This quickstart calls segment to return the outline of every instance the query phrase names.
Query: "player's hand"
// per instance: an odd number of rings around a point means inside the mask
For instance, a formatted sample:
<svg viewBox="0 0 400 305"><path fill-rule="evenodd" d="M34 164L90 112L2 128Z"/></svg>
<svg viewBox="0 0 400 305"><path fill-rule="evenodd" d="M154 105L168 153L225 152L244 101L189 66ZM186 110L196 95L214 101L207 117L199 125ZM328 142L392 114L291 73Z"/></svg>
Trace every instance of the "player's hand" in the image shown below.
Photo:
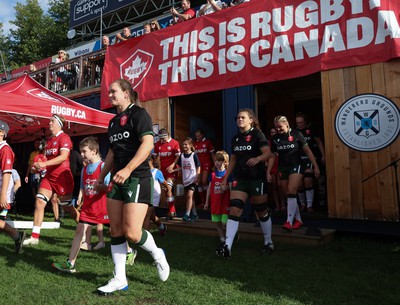
<svg viewBox="0 0 400 305"><path fill-rule="evenodd" d="M260 162L261 162L261 159L257 157L255 158L250 158L246 163L247 166L252 167L256 165Z"/></svg>
<svg viewBox="0 0 400 305"><path fill-rule="evenodd" d="M8 206L8 204L6 196L1 196L0 201L0 207L4 209L6 209Z"/></svg>
<svg viewBox="0 0 400 305"><path fill-rule="evenodd" d="M315 167L314 170L314 174L316 178L319 178L320 176L320 171L318 167Z"/></svg>
<svg viewBox="0 0 400 305"><path fill-rule="evenodd" d="M131 172L131 170L125 167L116 173L113 177L113 181L114 183L122 185L130 176Z"/></svg>

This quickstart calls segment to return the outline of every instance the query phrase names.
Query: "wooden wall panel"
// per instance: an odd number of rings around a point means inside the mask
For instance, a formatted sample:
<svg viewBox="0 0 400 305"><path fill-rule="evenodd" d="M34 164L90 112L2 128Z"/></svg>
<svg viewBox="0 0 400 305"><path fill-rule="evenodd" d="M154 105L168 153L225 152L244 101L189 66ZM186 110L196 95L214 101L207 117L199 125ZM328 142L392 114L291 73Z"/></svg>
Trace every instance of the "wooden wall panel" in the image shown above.
<svg viewBox="0 0 400 305"><path fill-rule="evenodd" d="M140 106L146 109L152 119L153 124L159 124L160 128L164 127L168 129L170 124L169 121L170 113L169 100L168 98L164 98L162 99L158 99L144 102L140 103Z"/></svg>
<svg viewBox="0 0 400 305"><path fill-rule="evenodd" d="M395 102L398 107L400 107L400 59L396 59L388 62L384 64L385 77L386 91L386 96L390 99ZM387 175L391 180L391 184L387 186L388 193L391 193L393 199L388 202L384 203L384 217L389 220L399 220L400 216L399 206L398 203L399 199L396 193L396 188L395 169L391 167L382 172L383 175ZM399 138L395 141L394 141L390 147L390 161L393 162L400 159L400 142ZM398 166L397 171L398 178L400 178L400 168ZM400 162L398 164L400 167Z"/></svg>
<svg viewBox="0 0 400 305"><path fill-rule="evenodd" d="M374 175L372 178L362 184L364 199L364 218L369 219L380 219L381 213L381 203L380 196L379 177ZM357 94L369 93L373 92L371 65L357 67L355 68L356 74L356 78ZM367 153L364 152L360 153L363 179L370 177L378 171L378 163L377 152L371 152ZM363 181L351 181L355 185Z"/></svg>
<svg viewBox="0 0 400 305"><path fill-rule="evenodd" d="M336 216L336 191L335 193L336 186L335 173L334 168L332 160L334 160L333 140L334 136L333 132L333 128L328 128L324 127L325 147L325 159L327 160L326 165L327 193L328 211L328 215L333 218L337 217ZM325 122L325 126L332 126L333 122L331 114L330 103L331 98L330 95L330 72L321 72L321 78L322 100L326 102L323 105L323 121Z"/></svg>
<svg viewBox="0 0 400 305"><path fill-rule="evenodd" d="M351 203L350 207L351 211L351 218L358 219L362 219L364 215L364 210L362 190L362 170L361 163L360 152L351 149L348 151L349 157L349 161L350 181L355 181L360 182L352 186L351 199ZM351 97L357 94L356 87L356 72L354 66L343 70L345 84L344 82L345 97L346 101L350 96Z"/></svg>
<svg viewBox="0 0 400 305"><path fill-rule="evenodd" d="M395 175L393 166L381 172L365 182L362 181L373 175L392 162L400 158L400 143L399 138L387 148L374 152L358 152L347 147L339 140L334 129L335 116L340 106L349 98L357 94L370 93L380 94L389 97L399 108L400 102L400 58L386 63L382 63L357 67L353 67L322 72L321 76L322 86L325 140L327 160L327 177L328 207L329 217L338 218L399 221L399 208L396 194Z"/></svg>
<svg viewBox="0 0 400 305"><path fill-rule="evenodd" d="M391 221L395 219L394 211L394 203L396 199L393 191L381 191L380 198L382 203L379 208L381 209L380 214L380 219L384 221L391 220ZM385 63L379 63L377 64L371 65L372 72L373 86L373 92L382 95L387 96L385 72ZM390 164L391 160L390 154L391 150L390 146L377 152L378 171ZM392 178L390 174L390 169L386 169L378 174L379 179L378 179L380 186L382 190L386 189L389 190L393 188Z"/></svg>
<svg viewBox="0 0 400 305"><path fill-rule="evenodd" d="M333 149L334 155L333 173L335 181L335 187L334 191L336 200L335 215L340 218L351 218L351 207L350 202L351 196L351 192L348 186L350 185L350 178L349 159L348 150L343 146L338 138L334 129L334 115L341 105L345 98L344 74L342 69L329 71L330 77L330 99L329 103L332 116L328 122L324 122L325 128L327 130L331 130L330 135L333 139L333 146L329 149ZM331 183L328 179L327 184Z"/></svg>

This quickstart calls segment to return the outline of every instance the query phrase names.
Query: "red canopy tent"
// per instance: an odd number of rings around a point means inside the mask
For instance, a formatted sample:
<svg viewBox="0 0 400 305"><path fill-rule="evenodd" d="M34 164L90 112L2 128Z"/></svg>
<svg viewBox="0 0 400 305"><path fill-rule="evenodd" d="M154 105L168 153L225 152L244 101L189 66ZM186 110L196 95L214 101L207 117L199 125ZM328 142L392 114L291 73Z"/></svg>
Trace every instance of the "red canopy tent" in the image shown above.
<svg viewBox="0 0 400 305"><path fill-rule="evenodd" d="M64 131L71 136L86 135L102 133L107 132L108 122L114 115L80 104L49 90L38 83L28 75L24 75L14 80L0 85L0 119L6 121L10 127L9 137L12 143L32 141L37 137L48 136L48 126L50 117L54 114L62 115L67 121Z"/></svg>

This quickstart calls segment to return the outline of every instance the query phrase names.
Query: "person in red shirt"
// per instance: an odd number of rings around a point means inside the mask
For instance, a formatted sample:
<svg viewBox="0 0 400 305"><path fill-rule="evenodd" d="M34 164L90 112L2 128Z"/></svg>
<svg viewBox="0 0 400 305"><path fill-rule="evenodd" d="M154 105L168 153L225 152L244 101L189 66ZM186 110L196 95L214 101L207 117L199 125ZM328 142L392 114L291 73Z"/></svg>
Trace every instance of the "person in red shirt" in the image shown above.
<svg viewBox="0 0 400 305"><path fill-rule="evenodd" d="M194 144L195 152L200 160L201 168L200 180L197 188L201 201L200 207L204 206L206 201L206 197L208 186L208 178L211 171L213 167L215 159L215 150L213 145L210 140L205 138L204 131L200 128L198 128L195 133L196 140Z"/></svg>
<svg viewBox="0 0 400 305"><path fill-rule="evenodd" d="M184 12L180 13L173 7L171 8L170 12L172 15L174 19L174 24L175 24L189 20L193 18L195 18L196 14L195 9L194 11L191 7L190 8L191 4L189 0L184 0L181 2L181 6Z"/></svg>
<svg viewBox="0 0 400 305"><path fill-rule="evenodd" d="M0 209L7 208L9 201L7 196L9 185L11 178L15 155L11 148L5 140L6 136L9 131L9 127L7 123L1 120L0 121L0 179ZM19 232L4 221L0 219L0 231L3 231L9 235L15 242L15 250L17 254L21 253L23 242L25 238L25 232Z"/></svg>
<svg viewBox="0 0 400 305"><path fill-rule="evenodd" d="M153 156L159 158L159 162L156 162L160 165L160 169L168 183L172 191L175 182L177 178L177 172L173 172L174 168L175 168L181 153L179 142L169 136L169 134L166 128L161 128L158 135L160 139L155 145L154 149ZM168 212L167 219L173 219L176 215L175 203L174 196L169 196L171 197L167 197L168 207Z"/></svg>
<svg viewBox="0 0 400 305"><path fill-rule="evenodd" d="M52 136L47 140L45 154L47 161L36 162L32 164L37 170L46 168L46 173L42 178L36 198L35 205L33 228L31 237L24 241L24 245L37 245L39 242L41 227L43 220L45 207L53 195L56 194L60 200L61 204L66 212L70 214L72 218L78 221L79 217L79 213L74 207L71 202L74 185L74 182L69 163L69 155L72 148L72 143L70 138L62 129L66 122L62 116L55 114L50 118L49 127Z"/></svg>

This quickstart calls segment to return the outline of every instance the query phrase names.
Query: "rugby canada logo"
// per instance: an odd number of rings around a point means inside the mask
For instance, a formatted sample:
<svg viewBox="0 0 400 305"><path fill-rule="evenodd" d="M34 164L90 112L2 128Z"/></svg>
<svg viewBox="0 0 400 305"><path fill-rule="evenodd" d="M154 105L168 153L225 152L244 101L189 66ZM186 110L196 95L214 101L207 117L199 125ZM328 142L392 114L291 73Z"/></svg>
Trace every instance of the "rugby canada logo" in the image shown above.
<svg viewBox="0 0 400 305"><path fill-rule="evenodd" d="M142 82L144 78L150 70L154 59L154 55L139 49L133 54L127 60L120 65L120 74L122 78L129 80L132 84L133 90Z"/></svg>
<svg viewBox="0 0 400 305"><path fill-rule="evenodd" d="M63 103L65 102L60 99L56 98L39 89L40 88L35 88L27 91L27 93L35 97L45 100L54 101Z"/></svg>
<svg viewBox="0 0 400 305"><path fill-rule="evenodd" d="M347 146L358 151L370 152L385 148L393 142L398 136L400 129L400 115L399 110L395 104L389 99L384 96L373 94L361 94L353 97L346 101L339 109L336 114L335 121L335 126L336 132L341 141Z"/></svg>

